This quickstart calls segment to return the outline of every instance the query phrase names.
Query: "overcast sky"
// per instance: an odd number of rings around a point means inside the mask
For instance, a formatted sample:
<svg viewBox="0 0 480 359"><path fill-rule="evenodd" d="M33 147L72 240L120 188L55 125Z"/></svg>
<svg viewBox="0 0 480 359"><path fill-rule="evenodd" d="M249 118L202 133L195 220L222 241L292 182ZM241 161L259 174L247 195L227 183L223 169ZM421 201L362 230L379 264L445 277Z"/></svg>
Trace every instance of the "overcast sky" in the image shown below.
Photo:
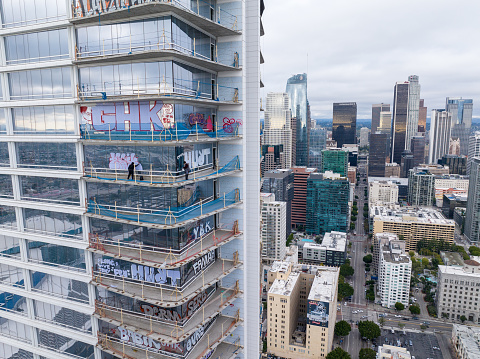
<svg viewBox="0 0 480 359"><path fill-rule="evenodd" d="M265 100L267 92L284 92L287 79L293 74L307 72L307 52L308 56L308 97L311 105L313 118L332 118L332 102L357 102L358 118L371 118L371 104L376 103L393 103L393 88L396 81L406 81L409 75L418 74L421 86L421 98L425 99L429 117L432 108L445 108L445 96L455 97L474 98L474 117L480 118L480 2L476 0L399 0L330 0L265 0L266 9L263 15L264 35L261 42L265 63L262 67L262 78L265 86L260 93Z"/></svg>

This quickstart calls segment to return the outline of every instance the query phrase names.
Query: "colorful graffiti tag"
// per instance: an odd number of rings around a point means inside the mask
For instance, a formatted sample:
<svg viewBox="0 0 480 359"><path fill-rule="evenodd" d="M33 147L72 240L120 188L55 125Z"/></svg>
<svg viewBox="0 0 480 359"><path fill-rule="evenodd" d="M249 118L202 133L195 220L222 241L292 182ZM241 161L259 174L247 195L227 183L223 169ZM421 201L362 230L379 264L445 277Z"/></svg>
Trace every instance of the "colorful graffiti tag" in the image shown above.
<svg viewBox="0 0 480 359"><path fill-rule="evenodd" d="M223 119L223 130L227 133L233 133L235 130L236 129L243 124L241 119L236 119L225 117Z"/></svg>

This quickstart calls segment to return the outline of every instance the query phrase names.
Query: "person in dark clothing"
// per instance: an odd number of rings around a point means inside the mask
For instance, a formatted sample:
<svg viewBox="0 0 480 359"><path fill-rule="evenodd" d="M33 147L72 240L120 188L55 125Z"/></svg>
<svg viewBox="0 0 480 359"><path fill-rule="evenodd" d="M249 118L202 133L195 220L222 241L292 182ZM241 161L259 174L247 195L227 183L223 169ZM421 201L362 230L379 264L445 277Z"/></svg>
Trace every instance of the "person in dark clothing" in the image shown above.
<svg viewBox="0 0 480 359"><path fill-rule="evenodd" d="M184 165L183 168L185 172L185 180L188 180L188 175L190 171L190 169L188 163L184 161Z"/></svg>
<svg viewBox="0 0 480 359"><path fill-rule="evenodd" d="M134 178L134 173L135 167L139 166L137 165L135 165L134 162L130 162L132 163L128 166L128 175L127 180L130 179L130 175L131 176L133 180Z"/></svg>

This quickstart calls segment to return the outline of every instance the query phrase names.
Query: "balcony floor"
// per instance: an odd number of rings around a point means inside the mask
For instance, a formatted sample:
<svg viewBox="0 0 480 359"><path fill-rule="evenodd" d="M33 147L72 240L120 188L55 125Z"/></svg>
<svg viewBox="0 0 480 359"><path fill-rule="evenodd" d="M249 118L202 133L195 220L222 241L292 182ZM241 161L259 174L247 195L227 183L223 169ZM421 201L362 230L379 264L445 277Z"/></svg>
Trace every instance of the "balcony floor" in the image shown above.
<svg viewBox="0 0 480 359"><path fill-rule="evenodd" d="M143 249L137 245L135 247L125 246L121 246L113 244L106 244L103 242L98 242L91 241L89 249L91 252L107 255L118 259L127 260L136 263L158 268L164 265L166 269L179 267L190 261L194 260L202 256L208 252L242 235L242 232L236 234L231 230L226 230L220 229L212 232L207 235L200 241L187 250L180 254L153 251Z"/></svg>
<svg viewBox="0 0 480 359"><path fill-rule="evenodd" d="M223 343L222 340L231 334L243 321L236 321L235 318L220 316L212 326L208 330L194 348L187 356L186 358L193 359L199 359L210 351L218 348L225 350L227 346L230 346L230 352L236 349L234 345ZM111 354L119 358L135 359L138 358L161 359L171 359L173 356L165 354L156 353L144 348L129 346L132 345L115 338L115 340L107 339L102 335L98 345L102 350ZM220 347L221 344L226 344Z"/></svg>
<svg viewBox="0 0 480 359"><path fill-rule="evenodd" d="M129 312L121 312L118 310L112 310L108 307L104 307L97 309L94 315L98 318L118 326L134 331L158 341L171 342L177 343L186 339L191 335L205 323L212 319L237 298L239 293L235 294L234 290L218 288L216 292L208 300L188 321L183 327L177 326L170 322L161 322L146 316L140 313L136 315Z"/></svg>
<svg viewBox="0 0 480 359"><path fill-rule="evenodd" d="M185 303L197 295L210 286L220 281L221 279L242 266L242 262L238 262L236 266L232 260L227 260L217 259L217 261L211 265L199 276L192 281L182 292L155 286L129 281L124 281L120 278L116 279L95 274L91 284L103 287L108 290L114 292L133 298L137 298L150 303L163 307L175 307Z"/></svg>

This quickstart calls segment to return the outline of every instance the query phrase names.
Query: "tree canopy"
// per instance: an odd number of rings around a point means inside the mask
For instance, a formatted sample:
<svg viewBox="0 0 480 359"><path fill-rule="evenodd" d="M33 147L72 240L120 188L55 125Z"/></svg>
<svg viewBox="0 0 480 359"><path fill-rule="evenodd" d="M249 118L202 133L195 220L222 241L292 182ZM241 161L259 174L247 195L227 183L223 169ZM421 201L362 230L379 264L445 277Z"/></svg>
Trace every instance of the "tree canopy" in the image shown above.
<svg viewBox="0 0 480 359"><path fill-rule="evenodd" d="M410 305L409 310L412 313L410 314L416 315L420 314L420 307L416 305Z"/></svg>
<svg viewBox="0 0 480 359"><path fill-rule="evenodd" d="M353 275L354 273L354 268L349 265L349 264L346 263L340 266L340 275L342 275L344 277L349 277Z"/></svg>
<svg viewBox="0 0 480 359"><path fill-rule="evenodd" d="M370 254L367 255L363 257L363 261L366 263L372 263L373 259L372 255Z"/></svg>
<svg viewBox="0 0 480 359"><path fill-rule="evenodd" d="M351 286L347 283L339 283L338 286L338 296L339 300L343 300L343 299L353 295L354 291L353 287Z"/></svg>
<svg viewBox="0 0 480 359"><path fill-rule="evenodd" d="M373 349L369 348L362 348L359 352L359 359L375 359L376 357L376 353Z"/></svg>
<svg viewBox="0 0 480 359"><path fill-rule="evenodd" d="M346 336L350 333L351 329L351 327L349 323L344 320L340 321L335 324L334 334L338 336Z"/></svg>
<svg viewBox="0 0 480 359"><path fill-rule="evenodd" d="M360 333L362 337L366 337L367 339L371 340L380 336L381 332L379 326L375 323L372 321L367 321L369 320L365 321L360 321L358 325L358 328Z"/></svg>
<svg viewBox="0 0 480 359"><path fill-rule="evenodd" d="M334 350L327 354L326 359L351 359L351 358L350 354L339 347L338 347L334 349Z"/></svg>
<svg viewBox="0 0 480 359"><path fill-rule="evenodd" d="M404 310L405 308L404 304L403 304L400 302L396 302L395 305L395 309L398 311Z"/></svg>

